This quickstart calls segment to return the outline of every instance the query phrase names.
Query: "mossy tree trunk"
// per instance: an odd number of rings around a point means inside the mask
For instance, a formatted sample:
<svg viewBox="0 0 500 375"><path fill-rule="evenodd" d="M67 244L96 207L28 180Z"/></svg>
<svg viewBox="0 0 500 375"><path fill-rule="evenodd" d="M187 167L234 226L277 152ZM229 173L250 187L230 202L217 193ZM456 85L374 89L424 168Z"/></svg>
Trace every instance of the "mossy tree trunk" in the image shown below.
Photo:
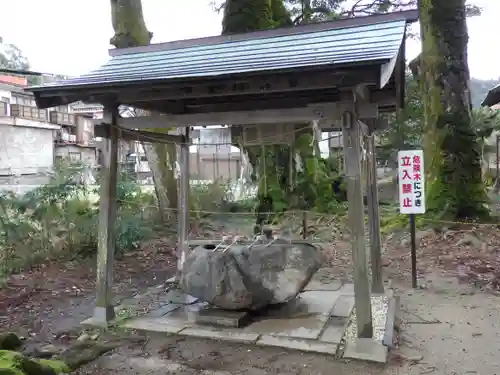
<svg viewBox="0 0 500 375"><path fill-rule="evenodd" d="M308 137L309 141L297 143L300 149L295 145L270 145L245 147L244 150L248 155L255 174L254 178L258 180L257 231L262 224L271 222L274 218L267 212L281 212L292 206L306 208L305 202L314 206L317 201L316 196L310 197L317 189L311 189L307 192L299 191L300 186L307 186L312 187L316 181L312 179L318 177L318 167L320 156L314 151L315 147L312 137ZM285 6L283 0L227 0L225 4L223 23L223 34L240 33L291 25L292 21L290 15ZM303 163L301 177L308 180L308 183L300 184L290 181L290 177L296 175L295 164L295 154L299 155ZM328 185L331 199L331 185L323 184L322 186Z"/></svg>
<svg viewBox="0 0 500 375"><path fill-rule="evenodd" d="M465 0L419 0L422 43L423 49L420 61L420 74L425 111L424 147L426 159L427 193L427 205L430 212L450 220L482 217L489 214L485 204L487 197L481 175L481 167L480 146L474 129L471 122L471 108L470 93L468 88L469 74L467 56L468 32L467 34Z"/></svg>
<svg viewBox="0 0 500 375"><path fill-rule="evenodd" d="M142 144L152 172L157 198L158 198L160 213L164 222L171 218L172 209L177 208L177 182L175 176L175 168L177 159L176 144L169 144L156 143L149 145ZM148 31L143 16L141 0L110 0L111 6L112 23L114 31L114 35L109 42L117 48L122 48L147 45L151 43L152 33ZM167 129L147 129L151 131L162 132L167 132Z"/></svg>
<svg viewBox="0 0 500 375"><path fill-rule="evenodd" d="M280 159L281 148L274 146L268 145L262 146L243 147L253 168L254 178L258 180L258 190L257 225L259 226L270 219L265 212L273 211L284 203L285 192L280 183L280 178L283 174L282 168L277 168L276 158ZM279 5L283 5L282 0L248 0L227 0L225 4L223 21L222 22L222 34L242 33L273 28L280 25L273 19L273 8L278 9L282 9ZM280 15L286 19L286 11ZM257 226L256 230L260 230Z"/></svg>
<svg viewBox="0 0 500 375"><path fill-rule="evenodd" d="M222 23L222 34L243 33L252 31L269 29L275 26L272 16L271 0L227 0L225 6L224 11L224 15Z"/></svg>

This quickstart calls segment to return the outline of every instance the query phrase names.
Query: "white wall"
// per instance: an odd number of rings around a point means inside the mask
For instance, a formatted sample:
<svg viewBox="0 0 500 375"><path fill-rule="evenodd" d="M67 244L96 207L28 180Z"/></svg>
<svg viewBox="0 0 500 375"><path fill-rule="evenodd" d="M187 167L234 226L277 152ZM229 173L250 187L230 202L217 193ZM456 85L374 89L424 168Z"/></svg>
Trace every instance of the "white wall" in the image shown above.
<svg viewBox="0 0 500 375"><path fill-rule="evenodd" d="M2 100L2 98L5 98L9 100L9 102L11 102L12 96L11 97L11 93L10 91L0 90L0 100Z"/></svg>
<svg viewBox="0 0 500 375"><path fill-rule="evenodd" d="M58 145L55 149L55 156L67 159L74 161L80 162L88 166L97 166L97 149L93 147L84 147L77 145L67 144L65 145Z"/></svg>
<svg viewBox="0 0 500 375"><path fill-rule="evenodd" d="M0 88L0 101L10 103L12 103L12 96L10 91L1 90ZM10 115L10 107L8 104L6 108L7 111L6 116Z"/></svg>
<svg viewBox="0 0 500 375"><path fill-rule="evenodd" d="M41 172L52 169L54 161L54 133L60 126L17 118L7 117L0 117L0 175L25 174L32 174Z"/></svg>

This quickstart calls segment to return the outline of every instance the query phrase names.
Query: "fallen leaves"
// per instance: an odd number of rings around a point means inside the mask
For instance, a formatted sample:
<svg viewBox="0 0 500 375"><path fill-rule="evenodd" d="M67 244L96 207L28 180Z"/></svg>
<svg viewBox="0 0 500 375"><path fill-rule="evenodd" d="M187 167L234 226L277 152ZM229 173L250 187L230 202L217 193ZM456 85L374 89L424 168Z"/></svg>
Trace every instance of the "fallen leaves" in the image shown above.
<svg viewBox="0 0 500 375"><path fill-rule="evenodd" d="M472 284L484 290L495 291L500 291L500 232L496 225L465 225L460 228L452 230L448 229L437 231L428 229L416 232L417 244L417 266L419 277L436 270L457 277L460 281ZM386 277L410 280L411 267L410 252L410 238L409 233L394 233L387 235L383 243L382 265ZM348 279L352 279L352 253L348 235L338 235L339 232L349 233L346 229L342 231L330 227L330 240L324 240L323 250L327 264L338 271L338 275ZM327 233L329 228L317 228L318 232ZM369 247L369 239L367 235L366 244Z"/></svg>
<svg viewBox="0 0 500 375"><path fill-rule="evenodd" d="M0 326L4 329L11 329L22 332L26 336L40 342L50 340L57 334L61 320L65 320L65 326L78 326L81 321L92 314L95 285L96 259L88 259L79 261L60 263L55 262L45 263L17 275L13 275L7 279L4 287L0 288ZM114 265L115 282L113 290L116 295L125 296L136 293L141 287L159 283L173 275L175 271L175 243L165 238L149 242L139 249L124 255L121 259L117 259Z"/></svg>
<svg viewBox="0 0 500 375"><path fill-rule="evenodd" d="M495 225L483 225L479 226L472 226L458 230L447 230L440 232L428 232L418 242L417 254L418 268L420 272L424 273L429 270L436 267L451 273L458 277L461 281L473 284L483 289L496 291L500 290L500 232ZM384 260L392 265L396 263L401 268L410 269L409 260L410 250L406 243L393 240L386 245L387 251Z"/></svg>

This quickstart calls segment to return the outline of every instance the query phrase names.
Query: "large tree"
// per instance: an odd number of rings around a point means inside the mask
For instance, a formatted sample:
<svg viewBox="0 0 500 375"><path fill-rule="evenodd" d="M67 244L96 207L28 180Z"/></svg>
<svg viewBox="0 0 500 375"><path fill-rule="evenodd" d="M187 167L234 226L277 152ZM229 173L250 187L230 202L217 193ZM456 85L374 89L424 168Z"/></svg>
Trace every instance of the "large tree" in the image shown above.
<svg viewBox="0 0 500 375"><path fill-rule="evenodd" d="M471 99L468 83L470 78L467 60L467 51L468 37L466 21L466 7L465 0L421 0L419 4L422 45L422 51L418 73L421 81L425 115L424 132L424 148L426 157L428 194L427 199L429 210L448 219L478 218L488 214L486 206L487 198L485 187L481 178L481 151L476 132L472 123L471 112Z"/></svg>
<svg viewBox="0 0 500 375"><path fill-rule="evenodd" d="M420 86L418 80L414 78L411 74L407 74L406 80L405 97L405 104L404 108L400 110L389 118L388 125L377 134L381 144L377 152L377 159L394 167L397 165L397 152L400 150L410 149L423 146L425 116L424 105ZM483 181L488 181L489 158L495 151L493 146L485 141L492 136L493 132L500 130L500 115L498 112L486 107L476 107L472 108L471 117L471 124L476 134L476 138L482 151ZM474 98L478 93L474 94L474 90L471 90L472 100L474 103ZM471 79L471 82L475 81L477 85L482 80ZM476 102L485 98L479 94L480 98L475 98Z"/></svg>
<svg viewBox="0 0 500 375"><path fill-rule="evenodd" d="M0 36L0 68L10 69L14 70L25 71L29 71L31 66L27 57L23 53L20 48L13 44L7 43ZM36 85L42 83L41 77L37 75L28 75L28 83L31 85Z"/></svg>
<svg viewBox="0 0 500 375"><path fill-rule="evenodd" d="M481 177L481 135L478 135L473 122L467 58L468 35L466 21L466 16L478 16L482 9L472 4L466 4L466 0L361 0L352 3L352 9L346 8L348 15L352 16L413 8L418 5L420 16L421 35L423 51L410 65L412 71L419 79L424 111L423 132L423 144L426 157L427 197L427 206L431 213L449 219L479 218L488 215L486 190Z"/></svg>
<svg viewBox="0 0 500 375"><path fill-rule="evenodd" d="M149 165L152 171L155 188L159 204L160 212L164 220L169 219L171 210L177 208L177 184L175 176L175 171L177 156L176 147L174 144L154 143L152 144L148 143L143 145ZM110 0L111 6L112 23L114 31L114 35L109 42L117 48L122 48L147 45L150 44L153 35L147 28L143 16L141 0ZM148 129L159 132L165 132L168 130L160 129Z"/></svg>
<svg viewBox="0 0 500 375"><path fill-rule="evenodd" d="M271 146L243 147L253 168L253 178L258 180L258 197L259 201L258 212L266 212L279 210L286 206L286 192L288 189L284 186L289 182L286 177L288 176L286 169L288 157L291 147L285 151L281 147ZM222 23L222 34L242 33L259 30L271 29L280 25L281 21L287 24L290 20L281 0L273 0L274 8L282 7L284 18L276 21L273 17L273 7L270 0L227 0L224 6L224 15ZM261 214L257 219L257 225L262 224L267 218ZM276 162L285 160L285 164Z"/></svg>
<svg viewBox="0 0 500 375"><path fill-rule="evenodd" d="M311 130L297 135L293 145L272 145L244 147L244 150L248 155L258 181L258 201L257 231L263 222L271 220L273 216L266 216L264 212L278 212L291 207L310 208L315 207L323 209L327 209L332 198L331 182L327 173L326 166L322 161L316 146L319 140L313 138L313 130L311 126ZM286 8L283 0L227 0L224 5L224 15L222 25L223 34L238 33L288 26L293 24L290 12ZM296 154L301 161L301 170L296 170Z"/></svg>
<svg viewBox="0 0 500 375"><path fill-rule="evenodd" d="M0 67L3 68L17 70L29 70L30 66L28 59L24 56L22 52L16 45L4 42L2 37L0 37Z"/></svg>
<svg viewBox="0 0 500 375"><path fill-rule="evenodd" d="M405 88L405 106L389 117L388 125L376 133L377 137L380 141L380 146L377 151L377 159L391 167L397 167L397 154L399 150L403 150L410 149L422 146L422 142L424 115L424 111L420 88L418 82L411 74L407 74Z"/></svg>

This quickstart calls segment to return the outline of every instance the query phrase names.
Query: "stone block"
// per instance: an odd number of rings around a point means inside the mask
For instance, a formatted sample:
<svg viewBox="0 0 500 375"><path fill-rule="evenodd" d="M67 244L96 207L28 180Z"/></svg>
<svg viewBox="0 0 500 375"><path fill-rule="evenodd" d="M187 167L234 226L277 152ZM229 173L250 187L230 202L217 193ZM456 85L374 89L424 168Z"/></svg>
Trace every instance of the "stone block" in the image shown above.
<svg viewBox="0 0 500 375"><path fill-rule="evenodd" d="M255 332L275 336L279 336L303 339L318 339L329 317L330 312L333 307L338 296L338 292L326 291L308 291L300 294L298 298L278 308L270 308L266 313L261 315L261 319L253 323L244 329L249 332Z"/></svg>
<svg viewBox="0 0 500 375"><path fill-rule="evenodd" d="M309 282L315 273L321 267L322 258L320 250L311 244L292 244L288 241L277 239L270 243L249 245L235 244L226 251L211 250L201 246L194 249L184 264L179 284L180 288L185 292L213 305L228 310L238 310L247 309L257 311L269 305L285 303L296 297Z"/></svg>
<svg viewBox="0 0 500 375"><path fill-rule="evenodd" d="M193 319L195 323L200 324L204 324L216 326L232 327L236 328L241 327L245 325L250 321L250 317L248 312L244 311L229 311L220 309L213 307L205 307L207 308L202 308L193 314Z"/></svg>

